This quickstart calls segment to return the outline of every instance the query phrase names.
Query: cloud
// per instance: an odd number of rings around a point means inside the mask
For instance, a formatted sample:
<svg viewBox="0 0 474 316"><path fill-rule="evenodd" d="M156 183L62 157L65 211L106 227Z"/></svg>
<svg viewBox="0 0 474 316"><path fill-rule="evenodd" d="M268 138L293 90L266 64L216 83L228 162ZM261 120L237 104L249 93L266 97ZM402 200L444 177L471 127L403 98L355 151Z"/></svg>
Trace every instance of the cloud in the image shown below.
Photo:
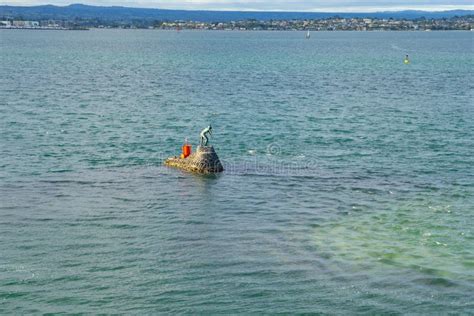
<svg viewBox="0 0 474 316"><path fill-rule="evenodd" d="M270 11L301 11L362 12L385 11L412 10L421 10L436 11L458 9L474 9L474 5L472 0L456 0L452 1L444 0L421 0L417 1L411 0L368 0L364 1L344 0L296 0L292 1L274 0L180 0L176 1L162 0L88 0L81 1L77 0L8 0L3 2L4 4L15 5L38 5L43 4L66 5L79 2L86 4L108 6L116 5L132 7L162 8L166 9L219 10Z"/></svg>

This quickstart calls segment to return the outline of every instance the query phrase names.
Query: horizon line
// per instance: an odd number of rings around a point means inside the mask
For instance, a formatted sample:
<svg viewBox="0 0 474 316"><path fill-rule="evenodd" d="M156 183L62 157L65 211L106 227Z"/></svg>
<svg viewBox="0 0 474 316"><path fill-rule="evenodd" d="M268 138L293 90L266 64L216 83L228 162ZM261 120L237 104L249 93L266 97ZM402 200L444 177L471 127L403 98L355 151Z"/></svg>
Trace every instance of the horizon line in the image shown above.
<svg viewBox="0 0 474 316"><path fill-rule="evenodd" d="M96 7L109 8L116 7L130 9L148 9L163 10L186 11L201 11L224 12L236 12L275 13L344 13L348 14L355 13L394 13L406 11L414 11L432 13L438 12L461 11L474 11L474 5L459 6L445 5L423 8L416 8L417 6L386 7L386 9L370 7L353 6L342 10L334 7L321 9L317 8L305 10L285 10L277 9L271 10L263 9L241 8L189 8L185 9L179 8L157 7L142 6L108 5L83 3L57 4L46 3L44 4L15 4L4 2L0 6L25 7L51 6L58 7L67 7L75 5L80 5Z"/></svg>

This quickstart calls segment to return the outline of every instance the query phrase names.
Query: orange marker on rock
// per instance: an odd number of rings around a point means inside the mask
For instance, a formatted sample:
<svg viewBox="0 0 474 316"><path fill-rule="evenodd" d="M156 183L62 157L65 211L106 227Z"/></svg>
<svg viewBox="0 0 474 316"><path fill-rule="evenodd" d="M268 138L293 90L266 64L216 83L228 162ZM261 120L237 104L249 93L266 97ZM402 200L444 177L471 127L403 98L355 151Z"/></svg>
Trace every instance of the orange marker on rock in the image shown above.
<svg viewBox="0 0 474 316"><path fill-rule="evenodd" d="M191 155L192 149L192 147L188 142L186 137L184 145L182 147L182 151L181 158L186 158Z"/></svg>

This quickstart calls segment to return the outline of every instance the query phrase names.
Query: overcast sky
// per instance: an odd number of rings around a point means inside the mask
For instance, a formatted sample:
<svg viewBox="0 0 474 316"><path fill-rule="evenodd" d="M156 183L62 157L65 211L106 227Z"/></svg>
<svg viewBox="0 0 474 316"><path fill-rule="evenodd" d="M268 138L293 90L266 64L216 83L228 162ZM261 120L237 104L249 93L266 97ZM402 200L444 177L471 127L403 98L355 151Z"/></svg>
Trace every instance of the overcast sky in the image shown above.
<svg viewBox="0 0 474 316"><path fill-rule="evenodd" d="M246 10L283 11L305 11L358 12L391 11L411 9L435 11L457 9L474 9L474 0L402 0L367 0L363 1L343 0L235 0L82 0L0 0L0 4L17 5L37 5L44 4L67 5L73 3L81 3L95 5L110 6L115 5L133 7L162 8L169 9L180 9L223 10Z"/></svg>

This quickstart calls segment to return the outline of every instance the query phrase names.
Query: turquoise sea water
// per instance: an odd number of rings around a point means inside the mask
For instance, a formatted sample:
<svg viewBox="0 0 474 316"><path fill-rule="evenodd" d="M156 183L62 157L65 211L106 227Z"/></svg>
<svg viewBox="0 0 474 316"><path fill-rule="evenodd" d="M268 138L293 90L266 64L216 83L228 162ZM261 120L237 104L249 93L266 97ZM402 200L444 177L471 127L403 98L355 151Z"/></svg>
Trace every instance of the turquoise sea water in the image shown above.
<svg viewBox="0 0 474 316"><path fill-rule="evenodd" d="M13 30L0 32L0 314L53 313L233 313L423 314L474 314L474 94L473 90L474 40L473 32L316 32L306 41L302 32L184 32L105 30L50 32ZM178 153L185 136L196 146L199 131L211 122L214 130L212 141L227 171L216 177L201 177L161 166L164 158ZM410 54L411 64L403 65L404 54Z"/></svg>

